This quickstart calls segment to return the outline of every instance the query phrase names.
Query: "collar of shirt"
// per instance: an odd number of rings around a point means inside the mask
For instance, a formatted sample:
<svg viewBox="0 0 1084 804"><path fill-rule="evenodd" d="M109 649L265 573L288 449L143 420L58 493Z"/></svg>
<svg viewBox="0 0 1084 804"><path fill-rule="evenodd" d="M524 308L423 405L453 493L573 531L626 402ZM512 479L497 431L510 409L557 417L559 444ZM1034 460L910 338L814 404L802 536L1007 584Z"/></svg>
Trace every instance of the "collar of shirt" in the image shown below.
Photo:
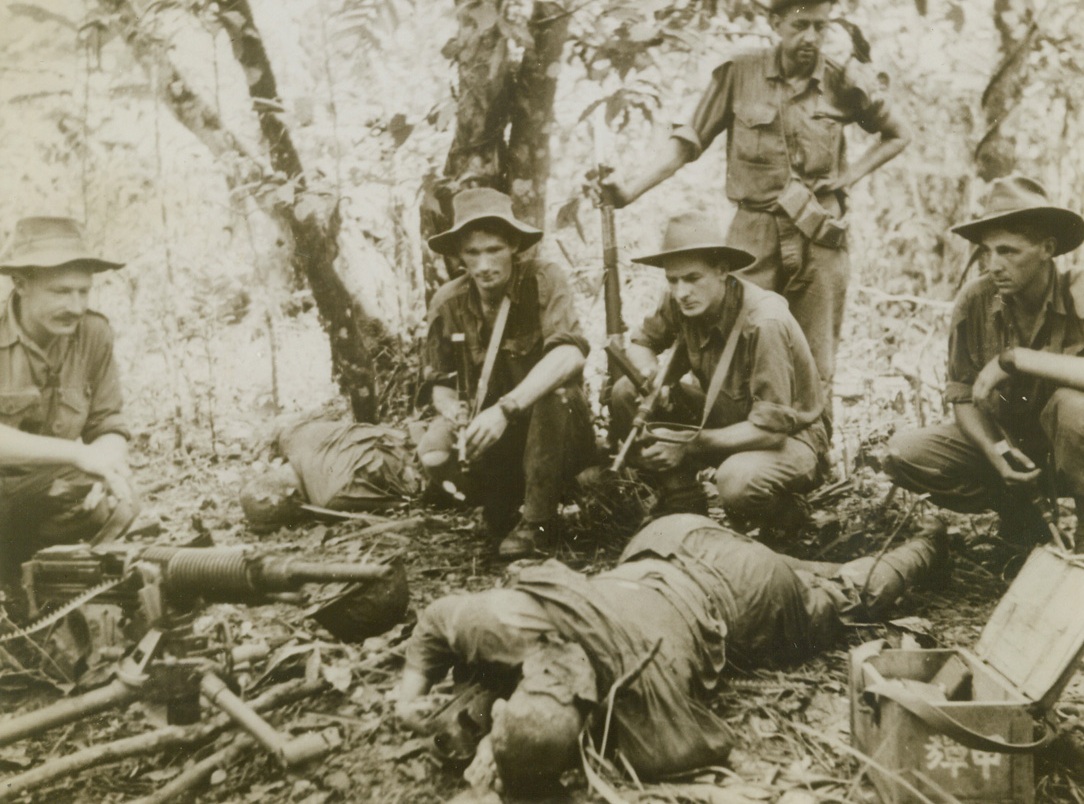
<svg viewBox="0 0 1084 804"><path fill-rule="evenodd" d="M781 47L777 45L774 49L767 52L766 56L767 62L765 70L765 75L767 79L787 84L787 80L782 71L782 54ZM822 53L818 53L816 61L812 71L804 85L793 93L799 95L805 92L814 82L818 85L823 83L826 62Z"/></svg>
<svg viewBox="0 0 1084 804"><path fill-rule="evenodd" d="M15 294L11 292L0 315L0 348L9 348L19 342L23 337L21 329L18 324L14 308L15 300Z"/></svg>

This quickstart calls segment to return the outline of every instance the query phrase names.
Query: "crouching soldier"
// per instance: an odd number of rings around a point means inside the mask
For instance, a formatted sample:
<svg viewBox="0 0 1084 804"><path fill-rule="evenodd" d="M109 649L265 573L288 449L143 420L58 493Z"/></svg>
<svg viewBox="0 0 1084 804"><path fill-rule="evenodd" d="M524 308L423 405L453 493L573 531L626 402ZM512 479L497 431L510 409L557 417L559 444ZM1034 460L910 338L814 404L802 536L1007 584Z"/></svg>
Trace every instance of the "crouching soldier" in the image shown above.
<svg viewBox="0 0 1084 804"><path fill-rule="evenodd" d="M934 504L968 514L992 509L999 514L1001 538L1029 547L1047 538L1049 532L1032 502L1041 483L1043 493L1075 497L1079 550L1084 539L1084 392L1017 370L1013 354L1017 349L1065 355L1084 355L1084 305L1073 296L1072 275L1058 270L1052 258L1078 248L1084 239L1084 217L1050 203L1039 183L1016 175L994 182L981 217L953 228L954 232L978 245L982 275L965 286L957 298L950 331L946 400L953 404L954 422L901 432L890 441L886 472L902 487L929 495Z"/></svg>
<svg viewBox="0 0 1084 804"><path fill-rule="evenodd" d="M432 384L432 404L438 414L419 444L419 458L434 482L452 482L468 500L482 505L489 535L500 538L499 555L511 559L537 552L550 539L564 488L594 453L594 438L581 376L588 348L574 309L570 286L556 265L516 256L539 241L543 233L513 217L510 197L489 188L464 190L454 198L454 226L427 241L434 251L459 258L466 273L440 287L430 306L426 361L427 380Z"/></svg>
<svg viewBox="0 0 1084 804"><path fill-rule="evenodd" d="M94 273L122 268L122 264L100 259L86 251L78 224L69 218L31 217L17 222L11 249L0 265L0 271L12 278L14 289L0 315L0 573L8 583L17 576L19 565L36 550L49 544L85 541L96 543L117 537L126 530L139 512L126 455L129 432L122 411L121 385L113 352L113 335L107 319L87 308Z"/></svg>
<svg viewBox="0 0 1084 804"><path fill-rule="evenodd" d="M684 395L700 413L700 425L676 431L659 424L648 428L636 461L652 474L659 488L659 512L706 512L706 500L697 480L697 470L711 466L723 506L733 524L792 525L801 506L795 495L819 484L828 443L824 420L820 378L804 336L782 297L732 275L754 261L752 254L727 246L711 217L690 213L674 217L667 227L662 252L633 260L664 269L669 287L657 309L632 335L628 356L640 371L649 377L659 369L657 355L674 346L683 362L672 378L690 368L700 386L676 385L671 393ZM611 407L614 432L621 439L631 432L638 402L631 382L624 378L614 385Z"/></svg>

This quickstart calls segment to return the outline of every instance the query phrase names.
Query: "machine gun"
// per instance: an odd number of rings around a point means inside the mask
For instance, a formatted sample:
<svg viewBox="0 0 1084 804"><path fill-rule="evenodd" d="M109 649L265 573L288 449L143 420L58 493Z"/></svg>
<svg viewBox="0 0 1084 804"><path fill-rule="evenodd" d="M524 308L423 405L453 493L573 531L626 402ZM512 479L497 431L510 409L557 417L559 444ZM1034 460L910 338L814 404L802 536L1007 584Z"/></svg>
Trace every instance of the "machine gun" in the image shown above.
<svg viewBox="0 0 1084 804"><path fill-rule="evenodd" d="M189 724L199 719L199 697L203 696L251 734L285 766L295 765L325 753L336 743L321 731L290 738L276 731L230 688L233 663L240 657L220 631L198 635L192 625L205 602L266 603L283 593L296 592L304 583L354 582L345 593L313 612L312 617L339 638L357 642L386 630L405 614L408 596L404 571L399 566L352 563L316 563L292 558L251 555L239 550L209 547L60 545L41 550L22 566L23 584L30 615L42 618L26 627L0 637L0 643L26 637L54 623L90 601L120 605L127 619L127 631L140 641L115 667L109 684L72 699L0 722L0 747L139 698L164 705L170 724Z"/></svg>

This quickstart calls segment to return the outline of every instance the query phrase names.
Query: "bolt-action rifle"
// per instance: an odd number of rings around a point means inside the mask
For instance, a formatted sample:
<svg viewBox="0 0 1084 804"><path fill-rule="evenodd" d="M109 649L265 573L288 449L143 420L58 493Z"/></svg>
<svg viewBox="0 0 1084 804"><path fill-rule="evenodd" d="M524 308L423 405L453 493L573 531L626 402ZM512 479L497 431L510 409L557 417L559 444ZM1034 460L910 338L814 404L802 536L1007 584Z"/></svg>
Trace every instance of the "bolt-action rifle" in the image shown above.
<svg viewBox="0 0 1084 804"><path fill-rule="evenodd" d="M611 465L611 471L620 471L626 463L630 451L635 442L640 439L646 427L662 402L663 390L679 376L680 367L687 365L681 358L686 354L684 348L676 345L660 363L647 394L642 396L633 420L632 427L619 449Z"/></svg>

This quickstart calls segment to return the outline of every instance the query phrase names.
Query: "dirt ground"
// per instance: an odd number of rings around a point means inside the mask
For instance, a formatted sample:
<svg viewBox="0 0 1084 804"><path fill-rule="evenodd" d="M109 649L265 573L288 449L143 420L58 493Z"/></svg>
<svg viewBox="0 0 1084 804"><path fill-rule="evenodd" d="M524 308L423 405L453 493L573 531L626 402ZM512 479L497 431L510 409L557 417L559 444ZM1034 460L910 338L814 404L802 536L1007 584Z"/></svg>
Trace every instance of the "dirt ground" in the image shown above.
<svg viewBox="0 0 1084 804"><path fill-rule="evenodd" d="M416 612L438 596L454 590L485 588L500 580L507 567L495 559L493 546L475 534L472 514L411 506L389 515L390 523L319 521L257 537L246 531L236 496L237 485L254 453L240 449L217 458L193 453L166 463L145 463L138 471L148 498L147 512L160 522L159 541L183 543L199 532L224 545L256 541L269 552L330 560L401 560L408 571L411 595L409 622L358 646L338 644L296 606L213 606L206 615L228 623L236 642L268 644L272 654L260 667L238 674L250 694L268 683L299 676L326 681L325 691L270 716L280 728L294 732L332 728L342 744L321 760L289 772L279 768L265 752L250 750L201 789L200 800L242 802L408 802L485 800L426 753L425 744L394 721L389 695L401 663L401 647ZM972 645L1018 561L994 539L992 517L960 518L953 520L954 569L951 581L940 589L914 595L902 609L900 626L852 627L843 646L791 671L735 680L715 703L743 738L728 766L695 778L642 787L614 774L604 777L621 800L681 802L862 802L875 800L858 761L848 754L847 648L881 635L906 633L923 644ZM796 553L836 560L878 550L890 533L902 538L915 527L913 520L899 525L915 501L894 493L875 471L877 443L866 444L858 468L813 510L813 524ZM224 744L220 740L197 748L155 752L65 776L24 796L25 801L124 801L148 795ZM0 765L8 780L34 766L92 745L155 728L147 708L137 704L0 749ZM575 567L590 571L611 566L625 536L590 532L589 511L567 509L568 535L556 555ZM3 707L10 712L31 710L55 699L58 692L12 672L0 678ZM1079 801L1076 785L1066 773L1063 756L1040 760L1037 784L1041 801ZM1057 709L1064 724L1073 725L1084 701L1079 685L1072 686ZM572 780L573 800L600 801L603 795L581 777Z"/></svg>

